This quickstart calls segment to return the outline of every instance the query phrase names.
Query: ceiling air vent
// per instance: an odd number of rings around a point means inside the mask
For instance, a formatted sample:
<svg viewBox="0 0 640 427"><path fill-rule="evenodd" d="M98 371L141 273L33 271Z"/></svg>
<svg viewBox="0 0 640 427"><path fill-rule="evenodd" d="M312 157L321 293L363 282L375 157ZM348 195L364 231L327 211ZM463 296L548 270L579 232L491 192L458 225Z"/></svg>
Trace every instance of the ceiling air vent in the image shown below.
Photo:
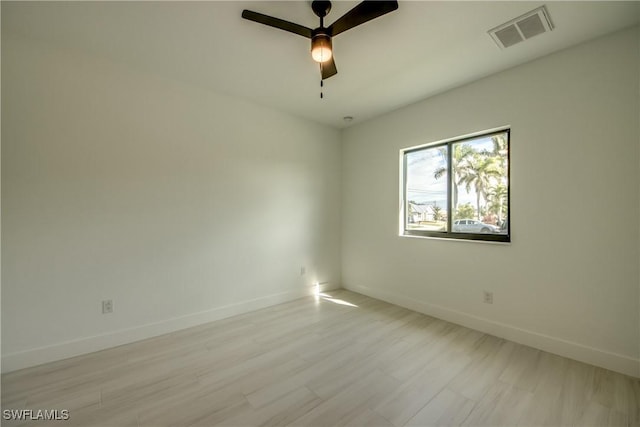
<svg viewBox="0 0 640 427"><path fill-rule="evenodd" d="M545 6L542 6L508 22L489 30L490 35L500 48L506 48L542 33L553 30L553 26L547 10Z"/></svg>

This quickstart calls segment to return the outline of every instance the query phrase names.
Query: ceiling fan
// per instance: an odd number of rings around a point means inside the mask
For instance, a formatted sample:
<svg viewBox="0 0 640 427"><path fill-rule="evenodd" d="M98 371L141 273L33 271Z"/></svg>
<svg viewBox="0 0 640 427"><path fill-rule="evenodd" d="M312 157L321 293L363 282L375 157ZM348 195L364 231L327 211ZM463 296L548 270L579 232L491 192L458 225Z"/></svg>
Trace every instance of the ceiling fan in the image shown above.
<svg viewBox="0 0 640 427"><path fill-rule="evenodd" d="M328 27L324 27L324 19L328 14L331 8L331 1L314 0L311 5L313 11L320 19L320 27L313 29L284 20L248 10L243 10L242 17L249 20L280 29L311 39L311 53L314 60L320 63L321 75L323 80L335 75L337 71L332 50L332 38L343 32L393 11L398 8L398 1L389 1L367 0L360 3L341 17Z"/></svg>

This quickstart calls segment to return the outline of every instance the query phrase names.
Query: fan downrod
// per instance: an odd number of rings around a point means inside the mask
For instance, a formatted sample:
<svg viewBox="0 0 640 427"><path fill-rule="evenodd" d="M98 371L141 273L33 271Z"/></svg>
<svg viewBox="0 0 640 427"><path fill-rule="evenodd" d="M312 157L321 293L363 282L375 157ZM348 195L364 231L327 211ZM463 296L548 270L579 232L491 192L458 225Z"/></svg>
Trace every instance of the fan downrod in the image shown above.
<svg viewBox="0 0 640 427"><path fill-rule="evenodd" d="M311 5L313 11L318 17L323 18L327 16L331 9L331 1L314 0Z"/></svg>

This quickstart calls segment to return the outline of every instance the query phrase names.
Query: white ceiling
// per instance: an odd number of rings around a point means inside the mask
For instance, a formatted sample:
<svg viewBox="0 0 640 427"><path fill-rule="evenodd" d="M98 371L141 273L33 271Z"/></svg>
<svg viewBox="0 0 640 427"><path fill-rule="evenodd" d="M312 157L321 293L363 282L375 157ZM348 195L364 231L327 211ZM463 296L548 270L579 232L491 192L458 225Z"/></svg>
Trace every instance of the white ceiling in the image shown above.
<svg viewBox="0 0 640 427"><path fill-rule="evenodd" d="M245 8L315 28L319 21L310 9L310 1L146 2L2 2L2 37L27 37L109 58L145 70L243 98L338 128L345 127L343 116L354 116L357 123L496 72L640 22L640 1L546 2L555 30L501 51L488 34L487 30L546 3L538 1L457 2L400 1L398 10L334 37L334 48L338 74L325 82L325 98L320 100L319 71L309 54L310 42L303 37L241 19L241 11ZM353 1L335 1L326 23L330 24L358 3Z"/></svg>

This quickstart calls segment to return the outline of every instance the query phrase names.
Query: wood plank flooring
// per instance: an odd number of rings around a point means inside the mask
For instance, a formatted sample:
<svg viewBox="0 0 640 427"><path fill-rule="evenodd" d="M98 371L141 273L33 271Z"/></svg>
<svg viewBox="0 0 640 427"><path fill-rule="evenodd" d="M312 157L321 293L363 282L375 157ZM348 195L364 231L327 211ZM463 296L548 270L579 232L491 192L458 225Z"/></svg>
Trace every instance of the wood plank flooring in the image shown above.
<svg viewBox="0 0 640 427"><path fill-rule="evenodd" d="M491 426L640 426L640 380L514 343L351 292L341 290L299 300L128 345L2 375L2 409L69 409L69 421L3 421L2 425L34 425L151 427L156 426Z"/></svg>

